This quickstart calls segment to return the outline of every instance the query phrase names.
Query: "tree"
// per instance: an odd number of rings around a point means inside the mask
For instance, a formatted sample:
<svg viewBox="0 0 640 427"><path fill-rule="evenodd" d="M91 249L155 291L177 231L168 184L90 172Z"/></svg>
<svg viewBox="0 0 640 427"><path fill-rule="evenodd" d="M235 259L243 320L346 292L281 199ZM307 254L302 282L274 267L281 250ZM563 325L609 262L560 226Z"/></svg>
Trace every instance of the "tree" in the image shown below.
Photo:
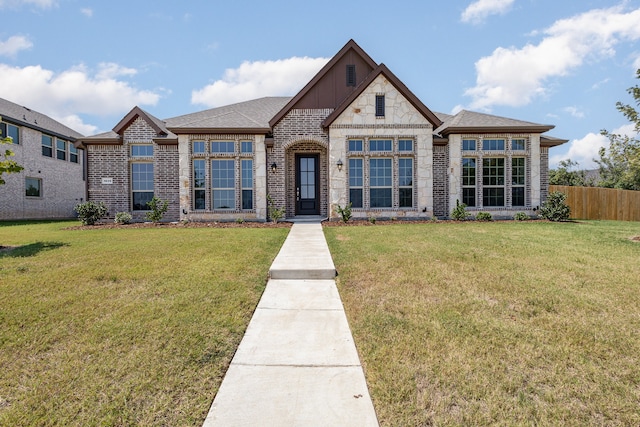
<svg viewBox="0 0 640 427"><path fill-rule="evenodd" d="M632 137L625 135L617 134L602 130L601 134L607 137L610 143L609 149L601 148L599 152L600 159L595 161L598 163L601 180L599 186L611 188L617 188L633 190L640 190L640 141L638 137L640 130L640 120L639 113L634 106L617 101L616 107L634 126L636 136ZM634 97L636 106L640 106L640 87L636 85L626 91ZM636 78L640 79L640 68L636 73Z"/></svg>
<svg viewBox="0 0 640 427"><path fill-rule="evenodd" d="M4 173L17 173L23 170L24 168L18 164L15 160L9 159L14 155L13 151L8 148L4 150L0 149L0 185L5 184L5 180L2 177ZM0 134L0 145L8 144L9 145L13 144L13 141L11 137L4 137Z"/></svg>
<svg viewBox="0 0 640 427"><path fill-rule="evenodd" d="M584 170L571 170L578 167L579 163L568 159L560 161L558 169L549 170L549 182L551 185L574 186L593 186L593 180L588 179Z"/></svg>

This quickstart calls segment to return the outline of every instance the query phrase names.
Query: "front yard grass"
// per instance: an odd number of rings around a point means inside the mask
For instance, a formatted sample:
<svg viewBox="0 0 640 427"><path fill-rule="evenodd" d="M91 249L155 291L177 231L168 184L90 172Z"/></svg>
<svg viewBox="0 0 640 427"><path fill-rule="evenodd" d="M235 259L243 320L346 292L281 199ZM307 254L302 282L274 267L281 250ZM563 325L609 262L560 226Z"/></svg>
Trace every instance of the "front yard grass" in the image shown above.
<svg viewBox="0 0 640 427"><path fill-rule="evenodd" d="M486 223L454 223L324 228L339 275L338 284L380 422L382 426L474 425L640 425L640 243L629 239L640 234L640 225L631 222L527 223L506 222Z"/></svg>
<svg viewBox="0 0 640 427"><path fill-rule="evenodd" d="M224 229L208 228L172 228L63 230L78 222L52 222L48 223L0 223L0 245L18 247L0 254L0 425L30 426L153 425L181 426L202 424L227 367L244 332L265 286L269 267L286 237L287 228Z"/></svg>

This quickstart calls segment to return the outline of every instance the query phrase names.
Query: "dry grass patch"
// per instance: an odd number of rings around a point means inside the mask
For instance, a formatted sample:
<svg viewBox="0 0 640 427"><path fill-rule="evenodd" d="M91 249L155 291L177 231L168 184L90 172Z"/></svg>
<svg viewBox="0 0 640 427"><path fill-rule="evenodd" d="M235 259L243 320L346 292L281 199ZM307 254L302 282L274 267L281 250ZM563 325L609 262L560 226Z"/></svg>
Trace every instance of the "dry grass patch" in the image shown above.
<svg viewBox="0 0 640 427"><path fill-rule="evenodd" d="M0 223L0 242L15 249L0 253L0 393L0 425L40 426L53 425L142 425L201 425L233 354L243 334L266 283L268 268L288 233L287 228L257 229L200 229L174 228L63 230L73 223Z"/></svg>
<svg viewBox="0 0 640 427"><path fill-rule="evenodd" d="M545 223L402 224L383 227L334 227L324 229L340 276L338 284L364 367L376 410L382 425L640 425L640 317L637 310L640 305L640 247L627 238L638 233L638 224L617 222Z"/></svg>

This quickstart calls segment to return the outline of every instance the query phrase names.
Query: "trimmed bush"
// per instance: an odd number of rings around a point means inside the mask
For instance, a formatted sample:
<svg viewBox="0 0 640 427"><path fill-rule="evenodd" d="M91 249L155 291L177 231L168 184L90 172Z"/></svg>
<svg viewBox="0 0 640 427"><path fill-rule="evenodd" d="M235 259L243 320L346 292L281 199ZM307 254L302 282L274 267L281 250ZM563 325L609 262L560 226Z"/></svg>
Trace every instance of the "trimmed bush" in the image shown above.
<svg viewBox="0 0 640 427"><path fill-rule="evenodd" d="M456 200L456 206L453 210L451 214L451 218L457 221L463 221L467 220L470 216L470 213L466 211L467 205L463 203L459 203L459 200Z"/></svg>
<svg viewBox="0 0 640 427"><path fill-rule="evenodd" d="M339 206L341 205L337 205L336 210L337 213L341 216L341 220L345 223L349 221L350 220L352 216L352 212L351 207L352 207L352 203L351 202L343 208Z"/></svg>
<svg viewBox="0 0 640 427"><path fill-rule="evenodd" d="M285 207L277 208L270 194L267 195L268 207L268 214L273 223L276 223L285 216Z"/></svg>
<svg viewBox="0 0 640 427"><path fill-rule="evenodd" d="M524 212L517 212L514 216L514 220L519 221L526 221L530 219L529 215Z"/></svg>
<svg viewBox="0 0 640 427"><path fill-rule="evenodd" d="M133 219L131 214L127 212L117 212L115 216L114 222L117 224L130 224L132 220Z"/></svg>
<svg viewBox="0 0 640 427"><path fill-rule="evenodd" d="M539 216L544 219L555 222L568 220L570 216L570 207L565 203L567 196L565 193L556 191L550 193L545 201L541 206Z"/></svg>
<svg viewBox="0 0 640 427"><path fill-rule="evenodd" d="M478 221L483 221L488 222L493 220L491 213L487 212L478 212L475 219Z"/></svg>
<svg viewBox="0 0 640 427"><path fill-rule="evenodd" d="M83 225L93 225L102 218L106 216L107 212L107 208L103 202L98 202L89 201L80 203L75 206L74 209Z"/></svg>
<svg viewBox="0 0 640 427"><path fill-rule="evenodd" d="M154 195L152 199L147 203L148 208L149 206L150 211L146 213L145 217L146 219L155 223L160 222L168 209L168 201L159 198Z"/></svg>

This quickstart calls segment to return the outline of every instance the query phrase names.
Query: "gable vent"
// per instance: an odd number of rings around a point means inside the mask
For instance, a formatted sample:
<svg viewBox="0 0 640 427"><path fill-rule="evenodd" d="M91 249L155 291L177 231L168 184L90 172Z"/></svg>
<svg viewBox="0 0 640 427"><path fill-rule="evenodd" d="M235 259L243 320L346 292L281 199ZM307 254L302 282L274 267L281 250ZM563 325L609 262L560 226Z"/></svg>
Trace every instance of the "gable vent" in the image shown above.
<svg viewBox="0 0 640 427"><path fill-rule="evenodd" d="M346 85L355 87L356 85L356 72L355 65L347 65L346 68Z"/></svg>

